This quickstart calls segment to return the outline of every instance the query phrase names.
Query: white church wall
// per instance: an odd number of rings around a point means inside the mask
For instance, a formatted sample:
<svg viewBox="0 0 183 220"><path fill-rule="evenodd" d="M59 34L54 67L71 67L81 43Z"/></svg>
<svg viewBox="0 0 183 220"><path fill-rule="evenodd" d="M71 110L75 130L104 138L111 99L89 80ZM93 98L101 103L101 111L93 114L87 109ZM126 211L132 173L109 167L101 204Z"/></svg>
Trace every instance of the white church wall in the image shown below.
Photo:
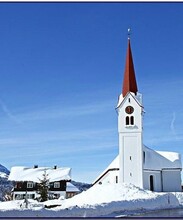
<svg viewBox="0 0 183 220"><path fill-rule="evenodd" d="M144 170L143 175L144 189L150 190L150 178L151 174L153 177L153 181L154 191L157 192L161 192L162 190L162 186L161 173L160 171Z"/></svg>
<svg viewBox="0 0 183 220"><path fill-rule="evenodd" d="M181 188L181 177L180 170L176 169L178 170L172 169L174 170L164 170L162 171L163 187L163 191L166 192L178 192L182 191Z"/></svg>
<svg viewBox="0 0 183 220"><path fill-rule="evenodd" d="M120 178L121 182L130 183L131 183L140 187L142 187L142 162L138 159L142 158L142 148L138 147L141 143L141 135L139 134L129 134L125 136L124 136L120 134L121 142L122 146L120 148L120 155L124 155L125 156L120 157L120 170L121 168L120 176L121 174Z"/></svg>
<svg viewBox="0 0 183 220"><path fill-rule="evenodd" d="M120 175L119 177L121 182L131 183L140 187L143 187L143 179L142 154L143 156L142 149L142 108L139 104L137 100L136 101L134 96L130 93L129 93L122 102L118 109L118 121L119 143L119 157ZM129 118L133 117L134 119L134 123L129 125L126 125L126 117L130 117ZM125 110L127 106L132 106L134 110L133 112L128 114Z"/></svg>

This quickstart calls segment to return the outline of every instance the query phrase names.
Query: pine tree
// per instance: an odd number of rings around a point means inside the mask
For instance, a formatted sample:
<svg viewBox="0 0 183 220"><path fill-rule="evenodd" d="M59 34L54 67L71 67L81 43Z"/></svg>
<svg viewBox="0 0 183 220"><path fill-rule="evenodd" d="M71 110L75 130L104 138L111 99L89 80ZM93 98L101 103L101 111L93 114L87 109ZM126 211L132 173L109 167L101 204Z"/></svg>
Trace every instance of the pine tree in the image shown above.
<svg viewBox="0 0 183 220"><path fill-rule="evenodd" d="M44 171L43 176L43 178L38 180L40 180L40 183L38 185L38 194L40 194L40 201L43 202L48 200L48 195L49 185L49 181L48 174L46 174L46 171Z"/></svg>

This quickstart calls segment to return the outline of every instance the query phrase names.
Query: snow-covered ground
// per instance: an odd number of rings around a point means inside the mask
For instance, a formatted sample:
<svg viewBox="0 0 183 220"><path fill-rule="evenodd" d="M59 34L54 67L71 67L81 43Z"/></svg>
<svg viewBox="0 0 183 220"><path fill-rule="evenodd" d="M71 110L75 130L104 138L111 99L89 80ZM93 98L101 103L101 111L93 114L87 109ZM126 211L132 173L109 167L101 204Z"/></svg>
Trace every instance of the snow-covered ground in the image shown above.
<svg viewBox="0 0 183 220"><path fill-rule="evenodd" d="M160 209L164 209L175 208L179 207L183 205L183 193L155 193L145 190L143 190L131 184L125 184L121 185L117 184L108 184L104 185L95 185L86 191L83 192L70 199L64 200L51 200L43 203L39 203L33 200L29 200L28 208L25 207L25 204L22 200L16 201L0 202L0 217L108 217L113 217L123 215L127 215L144 211L148 211Z"/></svg>

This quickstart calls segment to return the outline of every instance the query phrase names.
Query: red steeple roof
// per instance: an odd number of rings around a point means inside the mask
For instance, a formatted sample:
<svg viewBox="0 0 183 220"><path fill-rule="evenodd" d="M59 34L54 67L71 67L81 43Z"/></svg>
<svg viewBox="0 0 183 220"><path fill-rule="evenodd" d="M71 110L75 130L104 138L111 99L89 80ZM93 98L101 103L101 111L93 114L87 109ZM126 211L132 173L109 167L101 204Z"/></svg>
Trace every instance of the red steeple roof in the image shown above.
<svg viewBox="0 0 183 220"><path fill-rule="evenodd" d="M127 51L126 62L124 76L123 84L123 88L122 93L124 98L125 96L128 92L132 92L136 94L138 90L137 87L136 79L135 74L134 68L132 55L130 43L130 39L128 39L128 46Z"/></svg>

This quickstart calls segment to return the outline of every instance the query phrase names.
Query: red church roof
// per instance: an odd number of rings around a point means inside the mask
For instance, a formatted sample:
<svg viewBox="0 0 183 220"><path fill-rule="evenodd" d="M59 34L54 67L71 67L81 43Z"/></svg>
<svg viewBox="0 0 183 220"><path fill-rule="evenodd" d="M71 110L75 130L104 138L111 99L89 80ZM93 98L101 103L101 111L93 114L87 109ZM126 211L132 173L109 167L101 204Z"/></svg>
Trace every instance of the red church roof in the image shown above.
<svg viewBox="0 0 183 220"><path fill-rule="evenodd" d="M137 87L136 79L135 74L134 68L132 55L130 43L130 39L128 39L128 46L127 51L126 62L124 76L123 84L123 88L122 93L124 98L128 92L132 92L136 94L138 90Z"/></svg>

